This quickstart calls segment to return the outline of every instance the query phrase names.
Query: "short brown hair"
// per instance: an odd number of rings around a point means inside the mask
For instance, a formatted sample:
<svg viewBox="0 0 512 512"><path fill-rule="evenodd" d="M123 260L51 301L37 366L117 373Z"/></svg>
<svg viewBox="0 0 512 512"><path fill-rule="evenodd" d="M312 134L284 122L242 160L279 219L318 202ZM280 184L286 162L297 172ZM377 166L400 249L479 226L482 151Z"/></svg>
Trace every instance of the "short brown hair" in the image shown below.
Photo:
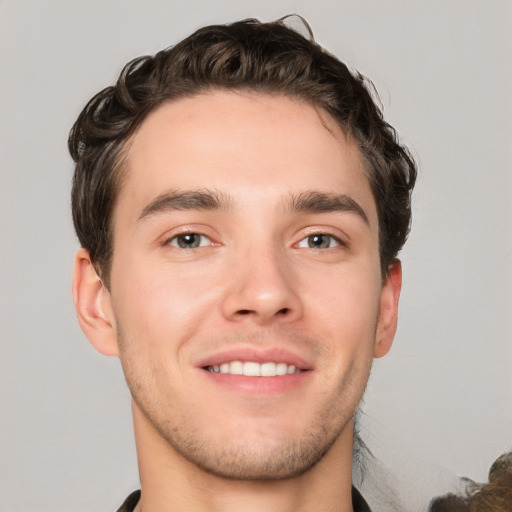
<svg viewBox="0 0 512 512"><path fill-rule="evenodd" d="M120 185L123 146L150 112L163 102L216 89L248 90L268 94L278 94L308 102L325 110L337 121L346 134L354 138L365 160L367 174L376 204L379 220L380 259L383 276L405 241L410 227L411 213L410 197L416 178L416 165L408 150L399 143L395 130L385 121L371 94L372 84L357 72L352 73L347 66L314 42L285 25L282 19L269 24L250 19L226 25L215 25L202 28L176 45L159 52L155 55L136 58L124 67L116 84L101 91L88 102L71 130L68 143L70 152L76 164L72 193L72 205L74 225L81 244L89 253L104 282L108 286L113 246L112 215Z"/></svg>

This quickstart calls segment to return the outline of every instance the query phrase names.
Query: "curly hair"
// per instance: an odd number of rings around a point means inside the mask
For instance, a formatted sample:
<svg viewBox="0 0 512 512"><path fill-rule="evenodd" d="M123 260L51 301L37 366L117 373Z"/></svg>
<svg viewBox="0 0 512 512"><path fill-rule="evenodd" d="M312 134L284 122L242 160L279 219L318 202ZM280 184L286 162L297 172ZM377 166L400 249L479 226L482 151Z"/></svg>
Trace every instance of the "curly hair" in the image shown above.
<svg viewBox="0 0 512 512"><path fill-rule="evenodd" d="M154 55L135 58L124 67L115 85L105 88L91 99L81 113L71 130L68 143L70 152L76 164L72 190L72 208L74 225L81 245L89 251L91 258L104 282L108 286L113 246L112 216L123 173L123 151L126 142L150 112L166 101L200 94L214 89L245 90L266 94L280 95L307 102L328 112L357 144L364 158L367 175L376 204L379 221L380 262L383 276L407 238L411 220L411 194L417 175L415 162L407 149L399 143L396 132L384 119L381 111L372 98L373 84L357 72L351 72L346 65L316 43L285 25L286 17L269 24L250 19L226 25L215 25L201 28L181 42Z"/></svg>
<svg viewBox="0 0 512 512"><path fill-rule="evenodd" d="M489 472L489 482L485 484L479 484L467 479L462 479L468 482L468 487L464 496L459 496L451 493L432 500L429 507L429 512L510 512L512 509L512 452L508 452L501 455L492 465Z"/></svg>

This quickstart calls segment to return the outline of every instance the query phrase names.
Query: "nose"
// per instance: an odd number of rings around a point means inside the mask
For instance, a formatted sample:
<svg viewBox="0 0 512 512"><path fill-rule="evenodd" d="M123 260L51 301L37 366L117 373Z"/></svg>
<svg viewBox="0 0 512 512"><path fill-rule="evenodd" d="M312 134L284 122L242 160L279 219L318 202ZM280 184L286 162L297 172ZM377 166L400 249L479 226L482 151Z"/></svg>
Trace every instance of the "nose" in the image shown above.
<svg viewBox="0 0 512 512"><path fill-rule="evenodd" d="M298 292L299 283L294 275L290 264L283 255L270 248L266 250L249 251L242 257L238 257L236 261L231 265L229 283L224 297L222 306L224 317L230 321L241 322L253 322L259 325L265 325L275 323L285 323L295 321L303 315L303 305Z"/></svg>

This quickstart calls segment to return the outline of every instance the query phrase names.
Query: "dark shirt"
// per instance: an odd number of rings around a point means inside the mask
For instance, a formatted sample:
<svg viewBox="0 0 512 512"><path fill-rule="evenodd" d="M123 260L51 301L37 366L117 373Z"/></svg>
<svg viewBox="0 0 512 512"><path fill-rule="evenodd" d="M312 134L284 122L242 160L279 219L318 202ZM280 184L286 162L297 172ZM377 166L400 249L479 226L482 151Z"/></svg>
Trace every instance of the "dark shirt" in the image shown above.
<svg viewBox="0 0 512 512"><path fill-rule="evenodd" d="M354 512L372 512L367 503L356 488L352 486L352 501ZM132 512L136 506L140 498L141 493L140 489L130 494L121 507L119 508L117 512Z"/></svg>

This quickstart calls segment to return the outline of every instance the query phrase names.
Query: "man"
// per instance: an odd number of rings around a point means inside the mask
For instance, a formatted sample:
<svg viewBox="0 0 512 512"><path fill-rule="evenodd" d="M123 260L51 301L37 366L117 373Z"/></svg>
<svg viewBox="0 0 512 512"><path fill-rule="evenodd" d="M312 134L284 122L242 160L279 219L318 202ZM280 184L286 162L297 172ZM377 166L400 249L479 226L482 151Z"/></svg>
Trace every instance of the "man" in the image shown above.
<svg viewBox="0 0 512 512"><path fill-rule="evenodd" d="M75 259L73 294L80 325L95 348L103 354L119 357L130 389L142 491L131 495L120 510L153 511L362 511L370 509L351 482L355 411L364 391L373 359L389 352L395 331L402 270L396 257L407 236L410 220L410 196L416 176L415 165L374 103L362 77L350 73L344 64L279 21L267 24L248 20L228 25L202 28L173 48L128 63L115 86L104 89L87 104L71 131L69 145L76 167L73 189L73 220L82 246Z"/></svg>

